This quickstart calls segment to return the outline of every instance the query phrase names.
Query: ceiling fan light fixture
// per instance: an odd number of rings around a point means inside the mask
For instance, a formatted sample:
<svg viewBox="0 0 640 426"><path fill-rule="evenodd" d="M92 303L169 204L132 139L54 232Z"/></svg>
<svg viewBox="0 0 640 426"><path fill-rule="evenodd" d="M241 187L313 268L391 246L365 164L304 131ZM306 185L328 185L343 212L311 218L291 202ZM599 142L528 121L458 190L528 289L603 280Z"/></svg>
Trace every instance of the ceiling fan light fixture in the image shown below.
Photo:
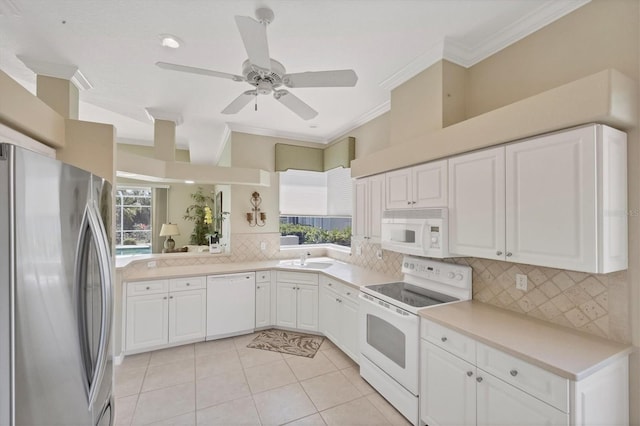
<svg viewBox="0 0 640 426"><path fill-rule="evenodd" d="M162 34L160 35L161 39L161 44L163 47L167 47L173 49L178 49L181 45L182 44L181 40L177 37L173 35L169 34Z"/></svg>

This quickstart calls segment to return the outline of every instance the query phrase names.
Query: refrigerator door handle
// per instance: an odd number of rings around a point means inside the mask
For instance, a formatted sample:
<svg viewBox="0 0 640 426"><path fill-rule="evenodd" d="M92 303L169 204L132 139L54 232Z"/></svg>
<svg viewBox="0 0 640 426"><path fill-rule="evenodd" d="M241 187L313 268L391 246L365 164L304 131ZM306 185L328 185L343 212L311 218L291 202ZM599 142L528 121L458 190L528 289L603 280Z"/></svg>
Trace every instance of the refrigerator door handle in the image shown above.
<svg viewBox="0 0 640 426"><path fill-rule="evenodd" d="M96 206L90 200L85 209L81 233L76 256L76 288L80 289L83 284L82 279L84 270L87 266L82 263L88 259L87 253L90 248L86 233L90 232L94 240L99 266L101 296L101 323L98 350L95 367L91 368L86 365L84 369L86 376L86 389L90 411L92 409L102 381L107 360L112 312L112 295L111 266L108 241L105 229ZM86 325L86 315L78 314L78 324L82 336L84 336ZM78 290L79 297L77 299L80 313L84 310L82 296L83 292ZM91 364L91 357L82 356L83 362ZM81 343L84 351L89 351L86 340Z"/></svg>

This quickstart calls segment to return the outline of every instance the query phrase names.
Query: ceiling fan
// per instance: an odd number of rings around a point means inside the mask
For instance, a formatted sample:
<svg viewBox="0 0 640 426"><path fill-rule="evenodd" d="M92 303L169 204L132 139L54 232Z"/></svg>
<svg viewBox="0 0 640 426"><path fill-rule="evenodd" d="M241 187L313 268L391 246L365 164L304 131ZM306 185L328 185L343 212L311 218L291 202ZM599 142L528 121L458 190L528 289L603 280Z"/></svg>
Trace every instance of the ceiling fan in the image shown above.
<svg viewBox="0 0 640 426"><path fill-rule="evenodd" d="M249 58L242 63L242 75L237 75L200 68L163 62L156 62L157 66L164 69L229 79L238 82L246 82L255 87L251 90L247 90L230 103L221 113L226 114L233 114L237 113L260 94L264 96L273 92L274 98L303 119L308 120L317 116L318 112L287 90L279 87L295 88L314 87L354 87L358 78L354 70L335 70L287 74L283 65L279 62L270 58L266 30L267 25L275 20L273 10L266 8L260 8L255 11L257 20L246 16L235 16L235 20Z"/></svg>

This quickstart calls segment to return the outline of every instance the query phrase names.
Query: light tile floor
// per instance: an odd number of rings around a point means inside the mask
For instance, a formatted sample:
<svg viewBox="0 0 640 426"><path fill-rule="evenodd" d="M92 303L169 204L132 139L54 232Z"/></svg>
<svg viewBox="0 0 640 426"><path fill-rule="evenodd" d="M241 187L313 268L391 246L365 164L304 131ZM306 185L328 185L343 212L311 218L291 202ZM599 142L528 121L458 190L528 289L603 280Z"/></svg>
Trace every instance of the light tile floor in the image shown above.
<svg viewBox="0 0 640 426"><path fill-rule="evenodd" d="M250 335L193 344L126 357L115 373L116 425L282 425L405 425L409 424L394 408L360 377L357 364L326 339L315 357L311 359L245 347L257 334Z"/></svg>

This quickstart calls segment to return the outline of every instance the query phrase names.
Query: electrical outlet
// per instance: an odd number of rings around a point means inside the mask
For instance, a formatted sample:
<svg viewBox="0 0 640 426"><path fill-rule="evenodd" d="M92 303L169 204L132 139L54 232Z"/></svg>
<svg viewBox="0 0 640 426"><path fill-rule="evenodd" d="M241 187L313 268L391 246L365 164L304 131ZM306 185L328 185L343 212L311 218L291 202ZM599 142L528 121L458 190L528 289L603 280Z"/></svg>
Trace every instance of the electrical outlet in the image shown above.
<svg viewBox="0 0 640 426"><path fill-rule="evenodd" d="M383 256L383 253L381 249L379 249L376 251L376 255L377 259L378 259L382 260Z"/></svg>
<svg viewBox="0 0 640 426"><path fill-rule="evenodd" d="M147 267L150 268L156 268L157 266L157 262L155 261L151 261L147 262Z"/></svg>
<svg viewBox="0 0 640 426"><path fill-rule="evenodd" d="M527 291L528 278L526 275L520 274L516 274L516 289L523 291Z"/></svg>
<svg viewBox="0 0 640 426"><path fill-rule="evenodd" d="M362 254L362 246L359 244L357 244L356 247L356 254L357 256L361 256Z"/></svg>
<svg viewBox="0 0 640 426"><path fill-rule="evenodd" d="M260 244L260 250L262 251L266 250L266 247L267 245L265 241L262 241Z"/></svg>

